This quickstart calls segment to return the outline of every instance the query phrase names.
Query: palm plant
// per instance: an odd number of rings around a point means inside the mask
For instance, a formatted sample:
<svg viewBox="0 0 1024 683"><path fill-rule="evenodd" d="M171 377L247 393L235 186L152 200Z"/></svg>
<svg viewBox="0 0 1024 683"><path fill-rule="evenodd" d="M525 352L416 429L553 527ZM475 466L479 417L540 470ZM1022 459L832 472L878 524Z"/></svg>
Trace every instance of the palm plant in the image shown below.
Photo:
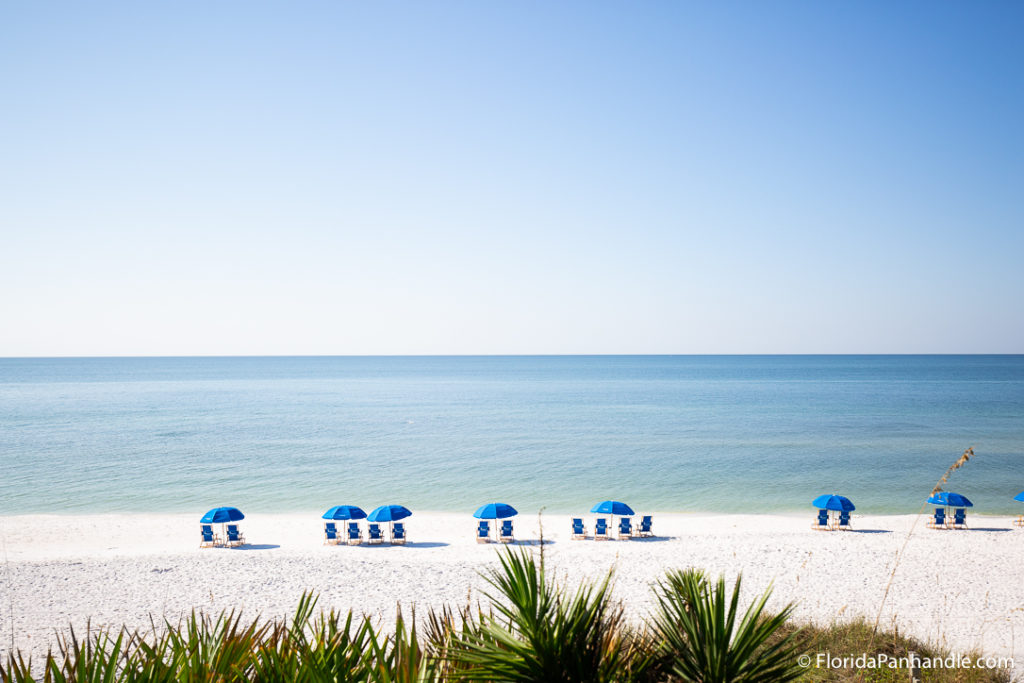
<svg viewBox="0 0 1024 683"><path fill-rule="evenodd" d="M183 626L168 629L165 646L161 648L168 656L168 662L176 680L185 681L219 680L224 681L245 681L251 678L254 654L259 645L266 637L271 626L267 624L260 624L258 619L244 623L240 612L232 611L222 614L215 619L193 613Z"/></svg>
<svg viewBox="0 0 1024 683"><path fill-rule="evenodd" d="M344 618L333 610L314 619L313 612L316 601L311 595L304 595L290 625L276 624L256 646L251 681L259 683L299 681L303 683L418 683L436 680L433 660L426 656L418 639L414 622L408 628L400 609L397 614L394 634L390 636L379 634L367 616L356 622L350 610Z"/></svg>
<svg viewBox="0 0 1024 683"><path fill-rule="evenodd" d="M344 681L368 681L366 661L373 629L370 621L365 618L356 623L350 610L344 618L333 610L312 619L316 600L312 595L303 594L290 626L277 623L257 646L253 667L252 681L320 681L336 683Z"/></svg>
<svg viewBox="0 0 1024 683"><path fill-rule="evenodd" d="M526 551L514 552L510 549L500 555L501 566L485 577L495 592L485 594L493 604L492 611L473 623L465 620L462 634L450 644L447 655L449 675L456 679L471 680L531 681L596 683L634 680L642 674L642 667L626 655L639 651L624 623L622 607L610 603L611 572L598 584L585 583L571 593L548 579L542 566Z"/></svg>
<svg viewBox="0 0 1024 683"><path fill-rule="evenodd" d="M798 644L795 639L796 633L773 639L773 635L785 624L794 609L791 602L775 615L766 615L763 610L771 594L771 588L749 607L737 623L742 576L737 578L730 598L727 594L724 577L720 576L713 588L702 571L690 569L685 571L671 571L656 586L658 605L651 624L654 634L661 642L659 651L662 670L679 679L701 683L784 683L798 677L802 671L797 665Z"/></svg>

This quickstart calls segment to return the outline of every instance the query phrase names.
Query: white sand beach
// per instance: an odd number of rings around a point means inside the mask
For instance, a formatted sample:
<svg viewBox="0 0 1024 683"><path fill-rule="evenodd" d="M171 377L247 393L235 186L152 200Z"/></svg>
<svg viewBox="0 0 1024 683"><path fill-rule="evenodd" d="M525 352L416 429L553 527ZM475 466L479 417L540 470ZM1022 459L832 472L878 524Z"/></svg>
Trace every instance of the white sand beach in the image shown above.
<svg viewBox="0 0 1024 683"><path fill-rule="evenodd" d="M197 515L55 516L0 517L0 540L5 561L0 591L0 652L15 646L39 656L54 642L54 633L72 624L82 634L87 618L94 626L149 628L151 618L175 622L195 608L212 613L236 608L269 618L290 615L304 590L319 593L319 606L370 614L387 624L393 620L396 601L418 610L480 599L484 583L478 573L495 563L498 544L476 544L472 516L418 511L407 522L409 541L407 546L324 546L319 514L249 514L241 524L249 545L235 549L199 549ZM570 540L568 515L543 515L547 567L571 581L596 577L615 567L615 594L639 620L652 604L651 586L667 569L693 566L732 577L742 571L748 597L774 584L774 605L797 600L797 619L826 623L859 615L875 619L896 558L915 520L914 516L854 516L855 532L814 532L810 528L813 513L801 516L733 516L690 514L654 514L655 538L604 542ZM1024 589L1019 568L1024 558L1024 531L1013 527L1009 518L972 516L969 531L929 530L922 515L911 537L882 612L882 624L962 652L978 647L989 654L1024 657ZM536 551L540 530L537 516L524 514L515 519L517 540Z"/></svg>

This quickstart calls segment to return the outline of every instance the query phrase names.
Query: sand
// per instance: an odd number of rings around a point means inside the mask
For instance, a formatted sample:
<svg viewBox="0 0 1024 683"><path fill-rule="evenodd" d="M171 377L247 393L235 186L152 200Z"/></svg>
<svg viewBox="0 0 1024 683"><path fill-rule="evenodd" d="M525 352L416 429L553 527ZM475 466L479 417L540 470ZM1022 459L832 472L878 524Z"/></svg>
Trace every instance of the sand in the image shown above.
<svg viewBox="0 0 1024 683"><path fill-rule="evenodd" d="M235 549L199 549L198 515L34 516L0 517L0 541L5 562L0 587L0 654L15 646L39 656L55 642L55 633L72 624L80 634L86 625L149 628L151 618L175 622L195 608L213 613L236 608L254 616L276 617L290 615L304 590L318 592L320 606L369 614L387 626L393 621L396 601L419 610L481 599L481 572L496 563L498 544L476 544L473 534L476 521L469 515L417 512L407 521L408 546L323 546L322 521L311 514L249 514L241 524L249 545ZM969 516L970 531L938 531L925 528L926 517L919 518L883 607L883 594L896 557L914 523L915 516L854 516L855 532L817 532L810 529L812 516L733 516L690 514L654 514L655 539L601 542L569 540L569 516L544 515L545 554L549 569L570 581L598 577L615 568L614 594L637 620L652 606L651 586L667 569L694 566L732 578L742 571L747 599L774 584L773 606L796 600L798 620L828 623L861 615L873 620L882 605L882 624L964 653L976 647L991 655L1024 657L1024 530L1013 528L1010 518ZM537 551L540 532L537 515L520 515L515 522L519 544Z"/></svg>

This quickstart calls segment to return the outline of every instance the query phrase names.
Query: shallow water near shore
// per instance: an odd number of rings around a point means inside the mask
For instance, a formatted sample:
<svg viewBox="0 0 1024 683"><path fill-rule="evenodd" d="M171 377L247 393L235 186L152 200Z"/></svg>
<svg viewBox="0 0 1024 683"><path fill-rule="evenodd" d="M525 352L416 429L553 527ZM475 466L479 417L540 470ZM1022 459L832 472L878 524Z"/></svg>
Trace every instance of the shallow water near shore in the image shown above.
<svg viewBox="0 0 1024 683"><path fill-rule="evenodd" d="M0 359L0 513L200 512L215 505L235 505L247 511L288 512L352 502L367 508L396 501L415 509L463 511L492 500L508 501L523 511L578 512L611 497L649 511L786 512L808 510L810 498L825 491L846 494L867 514L915 513L946 468L970 445L978 455L945 487L971 497L979 514L1024 513L1024 505L1011 499L1024 488L1024 356L530 356L526 357L360 357Z"/></svg>

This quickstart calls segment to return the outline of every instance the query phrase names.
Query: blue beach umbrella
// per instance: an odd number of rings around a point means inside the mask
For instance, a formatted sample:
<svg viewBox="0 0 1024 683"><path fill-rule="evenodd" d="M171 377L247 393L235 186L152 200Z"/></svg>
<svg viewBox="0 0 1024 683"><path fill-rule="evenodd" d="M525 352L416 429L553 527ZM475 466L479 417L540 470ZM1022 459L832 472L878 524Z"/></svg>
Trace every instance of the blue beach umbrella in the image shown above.
<svg viewBox="0 0 1024 683"><path fill-rule="evenodd" d="M385 505L375 508L367 517L368 521L373 522L388 522L391 535L393 539L393 523L412 515L412 512L403 506L399 505Z"/></svg>
<svg viewBox="0 0 1024 683"><path fill-rule="evenodd" d="M855 506L847 497L834 494L824 494L819 496L812 501L812 505L820 509L840 511L851 511L855 510Z"/></svg>
<svg viewBox="0 0 1024 683"><path fill-rule="evenodd" d="M611 515L610 527L614 529L614 518L616 515L621 516L632 516L635 514L631 507L623 502L607 500L596 504L590 509L592 513Z"/></svg>
<svg viewBox="0 0 1024 683"><path fill-rule="evenodd" d="M225 523L239 521L244 519L244 514L236 508L232 507L219 507L209 510L201 519L201 523L205 524L218 523Z"/></svg>
<svg viewBox="0 0 1024 683"><path fill-rule="evenodd" d="M632 516L635 514L631 507L624 503L617 501L607 500L594 505L591 510L592 513L605 514L623 516Z"/></svg>
<svg viewBox="0 0 1024 683"><path fill-rule="evenodd" d="M1014 497L1014 500L1017 501L1024 502L1024 492L1021 492Z"/></svg>
<svg viewBox="0 0 1024 683"><path fill-rule="evenodd" d="M517 510L508 504L500 503L491 503L479 507L473 514L474 517L480 519L502 519L514 516L518 514Z"/></svg>
<svg viewBox="0 0 1024 683"><path fill-rule="evenodd" d="M385 505L375 508L367 517L368 521L373 522L392 522L401 520L412 515L412 512L403 506L399 505Z"/></svg>
<svg viewBox="0 0 1024 683"><path fill-rule="evenodd" d="M357 506L349 505L337 505L327 510L322 516L323 519L332 520L357 520L366 518L367 514L362 509Z"/></svg>
<svg viewBox="0 0 1024 683"><path fill-rule="evenodd" d="M226 533L223 525L232 522L236 522L244 519L244 514L236 508L232 507L217 507L208 511L200 520L201 524L211 524L218 523L222 524L222 533Z"/></svg>
<svg viewBox="0 0 1024 683"><path fill-rule="evenodd" d="M963 495L957 493L941 491L928 498L927 503L942 507L964 508L969 507L973 507L973 503Z"/></svg>

